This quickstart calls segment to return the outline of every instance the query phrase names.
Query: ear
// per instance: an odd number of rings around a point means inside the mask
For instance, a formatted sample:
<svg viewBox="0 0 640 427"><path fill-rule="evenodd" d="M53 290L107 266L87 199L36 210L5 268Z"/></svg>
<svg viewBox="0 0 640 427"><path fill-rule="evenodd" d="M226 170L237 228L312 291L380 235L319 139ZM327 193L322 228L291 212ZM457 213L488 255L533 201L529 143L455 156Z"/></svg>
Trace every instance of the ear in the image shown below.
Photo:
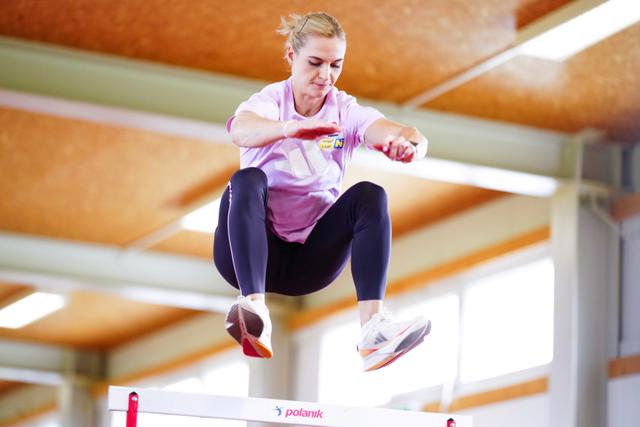
<svg viewBox="0 0 640 427"><path fill-rule="evenodd" d="M286 57L287 63L288 61L289 66L292 66L292 63L295 57L295 53L290 44L287 48Z"/></svg>

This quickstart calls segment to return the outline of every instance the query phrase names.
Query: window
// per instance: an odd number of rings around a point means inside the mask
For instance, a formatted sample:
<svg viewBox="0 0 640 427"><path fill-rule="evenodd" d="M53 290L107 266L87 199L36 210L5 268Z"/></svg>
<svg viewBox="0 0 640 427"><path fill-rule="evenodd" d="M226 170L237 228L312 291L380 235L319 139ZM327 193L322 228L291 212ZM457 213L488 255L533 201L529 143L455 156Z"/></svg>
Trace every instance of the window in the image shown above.
<svg viewBox="0 0 640 427"><path fill-rule="evenodd" d="M402 399L414 392L426 391L440 393L433 387L474 382L549 364L553 356L554 273L552 261L546 248L538 248L529 252L519 253L452 279L425 292L388 301L389 305L405 304L394 310L397 318L408 318L424 313L432 322L432 331L424 343L395 363L378 371L363 374L361 362L356 346L360 331L359 323L354 321L326 330L321 338L318 395L319 402L344 405L367 406L388 404L395 398Z"/></svg>
<svg viewBox="0 0 640 427"><path fill-rule="evenodd" d="M553 321L554 275L552 260L548 257L540 260L506 270L471 283L464 289L463 298L461 365L460 379L463 382L471 382L546 364L552 360L553 352Z"/></svg>

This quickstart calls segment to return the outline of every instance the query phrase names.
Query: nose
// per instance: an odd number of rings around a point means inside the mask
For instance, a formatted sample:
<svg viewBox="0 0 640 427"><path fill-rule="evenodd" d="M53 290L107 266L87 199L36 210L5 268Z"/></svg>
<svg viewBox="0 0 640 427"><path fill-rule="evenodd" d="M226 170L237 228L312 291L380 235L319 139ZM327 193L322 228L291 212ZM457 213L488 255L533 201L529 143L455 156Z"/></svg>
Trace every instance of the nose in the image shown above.
<svg viewBox="0 0 640 427"><path fill-rule="evenodd" d="M320 77L324 80L329 80L330 72L330 64L327 64L320 67Z"/></svg>

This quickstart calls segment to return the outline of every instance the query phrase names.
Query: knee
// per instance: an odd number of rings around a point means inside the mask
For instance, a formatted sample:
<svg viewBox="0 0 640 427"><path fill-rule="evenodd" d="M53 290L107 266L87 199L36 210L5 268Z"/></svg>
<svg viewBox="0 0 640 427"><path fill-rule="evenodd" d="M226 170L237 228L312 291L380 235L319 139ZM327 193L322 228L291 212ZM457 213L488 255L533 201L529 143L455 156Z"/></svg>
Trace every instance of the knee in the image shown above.
<svg viewBox="0 0 640 427"><path fill-rule="evenodd" d="M368 181L364 181L356 184L352 187L356 193L358 201L361 207L365 208L365 212L371 213L377 216L388 216L388 203L386 191L383 187Z"/></svg>
<svg viewBox="0 0 640 427"><path fill-rule="evenodd" d="M261 194L265 193L268 186L268 180L266 174L261 169L253 167L240 169L230 178L231 190L232 192L237 194L239 192L246 194L252 192L257 192Z"/></svg>

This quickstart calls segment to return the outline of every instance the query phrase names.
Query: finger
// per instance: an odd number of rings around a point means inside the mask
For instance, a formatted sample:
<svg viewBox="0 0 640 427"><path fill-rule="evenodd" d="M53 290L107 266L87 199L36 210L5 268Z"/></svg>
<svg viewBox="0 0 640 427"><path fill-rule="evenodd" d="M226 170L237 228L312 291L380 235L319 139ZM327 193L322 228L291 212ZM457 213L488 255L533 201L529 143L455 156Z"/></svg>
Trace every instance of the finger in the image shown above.
<svg viewBox="0 0 640 427"><path fill-rule="evenodd" d="M321 128L326 128L339 129L339 125L335 122L330 122L318 120L309 120L309 122L313 123L316 127Z"/></svg>
<svg viewBox="0 0 640 427"><path fill-rule="evenodd" d="M398 160L402 160L405 158L407 151L406 152L406 147L404 143L398 145Z"/></svg>
<svg viewBox="0 0 640 427"><path fill-rule="evenodd" d="M412 147L408 152L407 151L402 159L402 161L405 163L409 163L413 161L414 157L414 151Z"/></svg>
<svg viewBox="0 0 640 427"><path fill-rule="evenodd" d="M372 145L372 148L377 151L384 153L386 156L386 154L388 151L388 142L384 141L383 142L378 144Z"/></svg>
<svg viewBox="0 0 640 427"><path fill-rule="evenodd" d="M332 123L324 123L314 128L314 130L317 134L322 135L330 134L339 132L341 128L337 125Z"/></svg>
<svg viewBox="0 0 640 427"><path fill-rule="evenodd" d="M415 150L414 151L413 145L407 142L403 144L403 148L402 159L404 160L408 159L410 162L413 157Z"/></svg>
<svg viewBox="0 0 640 427"><path fill-rule="evenodd" d="M394 137L391 143L391 145L394 149L394 155L393 160L400 160L404 152L404 145L406 141L403 137Z"/></svg>
<svg viewBox="0 0 640 427"><path fill-rule="evenodd" d="M399 146L396 144L394 144L389 147L389 158L393 160L397 160L399 155Z"/></svg>

